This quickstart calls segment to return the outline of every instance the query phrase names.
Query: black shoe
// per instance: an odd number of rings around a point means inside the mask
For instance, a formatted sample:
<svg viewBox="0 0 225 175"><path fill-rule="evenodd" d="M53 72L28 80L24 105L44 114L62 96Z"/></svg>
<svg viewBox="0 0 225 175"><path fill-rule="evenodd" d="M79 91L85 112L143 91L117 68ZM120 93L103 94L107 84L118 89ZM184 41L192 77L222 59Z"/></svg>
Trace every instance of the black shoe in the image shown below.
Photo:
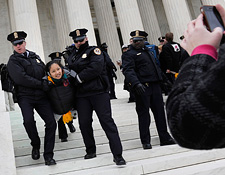
<svg viewBox="0 0 225 175"><path fill-rule="evenodd" d="M176 144L174 140L172 138L166 141L160 142L160 146L163 146Z"/></svg>
<svg viewBox="0 0 225 175"><path fill-rule="evenodd" d="M71 123L67 123L70 131L72 133L74 133L76 130L73 124Z"/></svg>
<svg viewBox="0 0 225 175"><path fill-rule="evenodd" d="M118 155L113 157L115 158L113 160L116 164L117 165L126 165L126 162L122 156L123 155Z"/></svg>
<svg viewBox="0 0 225 175"><path fill-rule="evenodd" d="M152 148L151 144L142 144L144 150L145 149L152 149Z"/></svg>
<svg viewBox="0 0 225 175"><path fill-rule="evenodd" d="M45 165L51 166L52 165L56 165L56 161L52 158L47 158L45 161Z"/></svg>
<svg viewBox="0 0 225 175"><path fill-rule="evenodd" d="M65 139L61 139L61 142L68 142L67 138L63 138Z"/></svg>
<svg viewBox="0 0 225 175"><path fill-rule="evenodd" d="M33 148L32 151L32 159L37 160L40 158L40 153L39 149L35 148Z"/></svg>
<svg viewBox="0 0 225 175"><path fill-rule="evenodd" d="M84 157L84 159L91 159L96 157L96 153L88 153L90 154L86 154Z"/></svg>

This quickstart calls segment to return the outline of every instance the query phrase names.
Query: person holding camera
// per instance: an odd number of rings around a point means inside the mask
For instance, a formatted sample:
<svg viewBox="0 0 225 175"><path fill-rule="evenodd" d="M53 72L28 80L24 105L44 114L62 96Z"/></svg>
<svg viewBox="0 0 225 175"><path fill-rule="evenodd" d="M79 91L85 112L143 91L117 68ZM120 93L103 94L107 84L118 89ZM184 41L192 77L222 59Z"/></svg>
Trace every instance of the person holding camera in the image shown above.
<svg viewBox="0 0 225 175"><path fill-rule="evenodd" d="M8 35L7 40L11 42L13 46L14 52L10 57L7 66L9 74L15 84L15 88L17 100L22 113L24 126L29 138L30 138L32 147L32 159L36 160L40 158L40 147L41 143L40 138L37 131L36 122L34 118L34 108L45 123L44 151L43 155L45 160L45 165L55 165L56 163L53 157L54 153L53 152L55 141L56 121L55 121L52 109L45 92L49 89L47 81L41 80L45 75L45 65L37 54L33 52L26 49L26 44L25 39L27 35L24 31L16 31Z"/></svg>
<svg viewBox="0 0 225 175"><path fill-rule="evenodd" d="M185 147L193 149L204 149L221 148L225 147L225 104L224 106L225 98L225 82L224 78L225 72L225 45L220 45L222 37L225 33L219 26L211 32L207 30L204 23L203 14L200 14L197 19L196 19L188 23L187 29L184 33L184 38L182 41L181 45L188 53L190 57L186 59L182 66L174 85L170 93L166 104L169 127L173 136L179 145ZM215 5L216 8L221 16L224 24L225 22L225 9L220 5Z"/></svg>

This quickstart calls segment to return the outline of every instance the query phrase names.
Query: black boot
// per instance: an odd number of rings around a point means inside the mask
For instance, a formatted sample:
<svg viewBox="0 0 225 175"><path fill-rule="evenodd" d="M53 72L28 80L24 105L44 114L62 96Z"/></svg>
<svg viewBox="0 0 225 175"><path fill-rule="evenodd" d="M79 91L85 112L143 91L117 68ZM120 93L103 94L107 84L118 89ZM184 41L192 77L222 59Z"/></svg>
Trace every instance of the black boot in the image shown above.
<svg viewBox="0 0 225 175"><path fill-rule="evenodd" d="M71 122L67 123L67 124L71 133L74 133L76 130L72 122Z"/></svg>

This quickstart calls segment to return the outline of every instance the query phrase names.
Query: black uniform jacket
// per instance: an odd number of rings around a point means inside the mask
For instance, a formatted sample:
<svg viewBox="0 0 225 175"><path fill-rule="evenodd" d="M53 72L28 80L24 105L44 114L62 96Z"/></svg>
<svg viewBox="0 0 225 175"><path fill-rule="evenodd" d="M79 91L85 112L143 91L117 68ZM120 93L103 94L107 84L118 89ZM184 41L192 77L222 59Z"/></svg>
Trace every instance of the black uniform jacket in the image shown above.
<svg viewBox="0 0 225 175"><path fill-rule="evenodd" d="M225 147L225 81L224 77L225 73L225 46L220 48L219 60L217 61L208 55L200 54L192 56L186 59L181 68L180 72L170 93L166 104L169 128L172 134L178 144L184 147L195 149L208 149Z"/></svg>
<svg viewBox="0 0 225 175"><path fill-rule="evenodd" d="M162 51L159 58L162 71L165 73L167 69L172 70L170 71L178 72L180 68L181 54L181 47L178 43L174 42L168 42L167 44L163 45L162 50Z"/></svg>
<svg viewBox="0 0 225 175"><path fill-rule="evenodd" d="M79 50L77 50L74 46L74 48L71 55L69 56L68 61L69 69L71 69L75 71L78 75L82 83L78 85L76 93L77 98L78 97L83 97L98 94L105 92L108 92L109 88L109 83L108 78L106 72L106 66L103 54L99 48L93 46L89 46L87 41L85 44L81 46Z"/></svg>
<svg viewBox="0 0 225 175"><path fill-rule="evenodd" d="M149 51L149 50L146 46L142 49L137 50L131 45L129 50L127 52L123 53L122 58L123 73L125 76L127 82L133 87L137 84L140 83L145 83L158 82L162 80L161 75L161 71L156 64L155 60Z"/></svg>
<svg viewBox="0 0 225 175"><path fill-rule="evenodd" d="M59 81L58 82L54 82L50 87L51 87L49 91L47 93L54 112L54 113L62 115L63 114L65 114L74 107L75 99L75 90L70 82L71 78L70 76L70 72L68 70L64 69L64 73L66 74L68 78L63 78ZM52 80L51 82L53 82Z"/></svg>
<svg viewBox="0 0 225 175"><path fill-rule="evenodd" d="M10 77L11 77L15 84L15 88L17 97L24 96L28 96L36 98L40 98L46 95L44 91L40 88L42 88L42 77L44 77L45 73L45 64L41 61L40 57L33 52L29 51L29 55L30 56L26 57L21 54L17 54L19 53L15 52L10 56L7 66L9 73Z"/></svg>

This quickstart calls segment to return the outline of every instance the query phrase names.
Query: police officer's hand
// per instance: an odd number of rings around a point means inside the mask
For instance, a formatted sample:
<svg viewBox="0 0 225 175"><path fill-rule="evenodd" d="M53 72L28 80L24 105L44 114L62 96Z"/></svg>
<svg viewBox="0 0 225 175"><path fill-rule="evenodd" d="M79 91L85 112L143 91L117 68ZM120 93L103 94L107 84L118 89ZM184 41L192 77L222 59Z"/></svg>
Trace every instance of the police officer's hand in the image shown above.
<svg viewBox="0 0 225 175"><path fill-rule="evenodd" d="M50 89L50 85L49 81L44 79L43 81L42 79L42 90L44 91L48 91Z"/></svg>
<svg viewBox="0 0 225 175"><path fill-rule="evenodd" d="M142 95L146 92L145 91L146 88L143 84L139 83L134 86L134 87L136 94L141 95Z"/></svg>

